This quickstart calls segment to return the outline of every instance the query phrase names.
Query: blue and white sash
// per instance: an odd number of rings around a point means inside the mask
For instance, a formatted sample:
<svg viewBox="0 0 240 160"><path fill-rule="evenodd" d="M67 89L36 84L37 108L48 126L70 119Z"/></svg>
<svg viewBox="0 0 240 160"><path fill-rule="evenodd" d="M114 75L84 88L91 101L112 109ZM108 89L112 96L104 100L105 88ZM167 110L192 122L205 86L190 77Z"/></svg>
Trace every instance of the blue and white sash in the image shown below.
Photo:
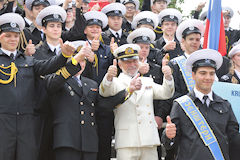
<svg viewBox="0 0 240 160"><path fill-rule="evenodd" d="M180 105L190 119L197 130L201 138L205 145L206 146L208 147L215 160L224 160L224 158L221 149L215 136L212 130L203 116L192 100L189 96L185 95L175 100L180 104Z"/></svg>
<svg viewBox="0 0 240 160"><path fill-rule="evenodd" d="M187 58L186 60L185 56L181 56L174 58L176 61L179 67L183 77L186 85L188 89L189 93L192 89L193 91L194 84L195 86L195 82L192 78L192 74L186 70L186 62Z"/></svg>

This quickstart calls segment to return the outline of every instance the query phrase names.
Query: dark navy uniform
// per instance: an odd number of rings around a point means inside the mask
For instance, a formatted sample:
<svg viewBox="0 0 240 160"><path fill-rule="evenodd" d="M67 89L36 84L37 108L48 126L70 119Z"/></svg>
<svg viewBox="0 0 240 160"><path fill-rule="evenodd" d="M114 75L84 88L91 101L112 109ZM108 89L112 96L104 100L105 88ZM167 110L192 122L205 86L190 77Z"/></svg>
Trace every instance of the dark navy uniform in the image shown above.
<svg viewBox="0 0 240 160"><path fill-rule="evenodd" d="M51 75L48 79L48 90L51 95L51 104L53 112L54 140L53 147L55 151L56 157L57 160L64 160L68 159L75 160L93 160L97 158L98 146L98 136L95 115L95 111L98 107L99 111L106 109L110 109L110 110L120 103L124 102L125 96L125 90L119 92L116 96L107 98L100 97L98 94L98 84L94 81L88 78L81 76L81 82L80 84L76 78L71 77L66 80L65 78L60 75ZM71 66L69 67L65 66L71 75L73 75L79 71Z"/></svg>
<svg viewBox="0 0 240 160"><path fill-rule="evenodd" d="M228 30L225 30L226 44L227 53L229 53L232 48L234 43L238 41L240 38L240 30L236 30L236 29L229 28Z"/></svg>
<svg viewBox="0 0 240 160"><path fill-rule="evenodd" d="M128 33L122 30L122 34L121 37L118 37L114 36L112 32L108 29L109 30L105 30L107 31L103 32L101 36L102 36L102 40L100 40L104 43L102 44L110 45L110 43L113 36L114 38L114 42L118 44L118 46L120 46L127 43L127 39L126 41L128 34Z"/></svg>

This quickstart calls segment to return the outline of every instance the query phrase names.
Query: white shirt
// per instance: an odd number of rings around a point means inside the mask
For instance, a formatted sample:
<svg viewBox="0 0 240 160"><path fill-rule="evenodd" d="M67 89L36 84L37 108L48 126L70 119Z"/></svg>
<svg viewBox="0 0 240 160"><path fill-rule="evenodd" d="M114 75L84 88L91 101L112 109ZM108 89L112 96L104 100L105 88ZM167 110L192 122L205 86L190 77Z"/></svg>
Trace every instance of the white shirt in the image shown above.
<svg viewBox="0 0 240 160"><path fill-rule="evenodd" d="M110 28L109 29L117 39L117 34L115 33L118 33L120 39L122 34L122 29L121 29L117 31L115 31Z"/></svg>
<svg viewBox="0 0 240 160"><path fill-rule="evenodd" d="M240 72L235 69L236 70L234 70L239 79L240 79Z"/></svg>
<svg viewBox="0 0 240 160"><path fill-rule="evenodd" d="M52 44L47 43L51 51L54 52L55 48L56 50L56 54L57 56L60 52L61 51L60 44L59 44L56 46L50 45Z"/></svg>
<svg viewBox="0 0 240 160"><path fill-rule="evenodd" d="M18 50L13 51L9 51L2 48L1 49L2 51L10 57L11 53L15 54L14 55L14 57L16 57L17 51Z"/></svg>
<svg viewBox="0 0 240 160"><path fill-rule="evenodd" d="M30 26L32 23L33 22L26 17L24 17L25 20Z"/></svg>
<svg viewBox="0 0 240 160"><path fill-rule="evenodd" d="M204 94L199 91L194 87L194 92L196 97L204 104L204 99L202 98L206 95ZM211 100L212 102L213 100L213 94L212 90L205 96L209 96L208 97L206 101L207 106L209 106Z"/></svg>
<svg viewBox="0 0 240 160"><path fill-rule="evenodd" d="M190 54L187 54L185 51L184 54L188 60L189 56L190 58Z"/></svg>

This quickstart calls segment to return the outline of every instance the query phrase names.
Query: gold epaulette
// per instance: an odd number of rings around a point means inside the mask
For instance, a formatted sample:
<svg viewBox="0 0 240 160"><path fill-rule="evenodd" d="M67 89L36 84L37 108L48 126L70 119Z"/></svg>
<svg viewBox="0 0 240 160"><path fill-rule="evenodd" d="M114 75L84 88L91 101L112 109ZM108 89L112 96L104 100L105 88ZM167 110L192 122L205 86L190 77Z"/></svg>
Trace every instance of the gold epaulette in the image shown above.
<svg viewBox="0 0 240 160"><path fill-rule="evenodd" d="M14 78L14 84L16 88L16 74L18 71L18 70L14 62L11 62L11 65L7 66L8 67L0 66L1 69L0 70L1 73L7 76L10 76L8 80L4 80L0 79L0 83L3 84L9 84ZM8 69L11 68L11 73L7 73L2 70L3 69Z"/></svg>
<svg viewBox="0 0 240 160"><path fill-rule="evenodd" d="M154 28L154 32L161 34L163 33L163 32L160 26L156 26L158 27L155 29Z"/></svg>
<svg viewBox="0 0 240 160"><path fill-rule="evenodd" d="M150 46L151 48L155 48L153 44L150 44Z"/></svg>
<svg viewBox="0 0 240 160"><path fill-rule="evenodd" d="M60 75L60 74L65 78L63 79L67 79L72 75L67 71L66 67L63 67L57 71L56 74L56 75Z"/></svg>

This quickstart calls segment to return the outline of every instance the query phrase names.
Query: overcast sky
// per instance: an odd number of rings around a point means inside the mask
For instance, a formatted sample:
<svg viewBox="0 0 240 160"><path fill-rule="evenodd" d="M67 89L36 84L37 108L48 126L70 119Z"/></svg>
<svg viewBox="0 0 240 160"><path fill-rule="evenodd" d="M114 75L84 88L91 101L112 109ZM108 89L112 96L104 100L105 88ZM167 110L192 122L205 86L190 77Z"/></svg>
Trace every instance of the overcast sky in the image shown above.
<svg viewBox="0 0 240 160"><path fill-rule="evenodd" d="M228 6L232 8L234 11L234 15L231 21L230 26L235 29L240 29L240 15L236 12L239 11L240 11L240 0L222 0L222 7L224 6ZM204 7L203 11L208 9L209 0L185 0L185 3L181 5L181 7L183 10L183 14L185 15L189 15L191 10L196 9L197 5L201 2L207 2L205 8Z"/></svg>

